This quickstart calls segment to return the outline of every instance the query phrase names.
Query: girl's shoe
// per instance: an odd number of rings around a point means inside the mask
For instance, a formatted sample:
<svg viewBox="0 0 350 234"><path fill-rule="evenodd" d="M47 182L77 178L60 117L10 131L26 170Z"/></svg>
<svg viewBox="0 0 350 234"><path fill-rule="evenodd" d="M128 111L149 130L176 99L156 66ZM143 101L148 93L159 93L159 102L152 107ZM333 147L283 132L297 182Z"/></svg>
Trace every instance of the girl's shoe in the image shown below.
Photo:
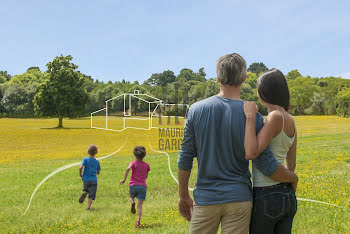
<svg viewBox="0 0 350 234"><path fill-rule="evenodd" d="M132 203L131 208L131 213L134 214L136 213L135 204L136 203Z"/></svg>
<svg viewBox="0 0 350 234"><path fill-rule="evenodd" d="M139 220L138 222L137 220L135 228L136 227L137 228L141 228L141 224Z"/></svg>

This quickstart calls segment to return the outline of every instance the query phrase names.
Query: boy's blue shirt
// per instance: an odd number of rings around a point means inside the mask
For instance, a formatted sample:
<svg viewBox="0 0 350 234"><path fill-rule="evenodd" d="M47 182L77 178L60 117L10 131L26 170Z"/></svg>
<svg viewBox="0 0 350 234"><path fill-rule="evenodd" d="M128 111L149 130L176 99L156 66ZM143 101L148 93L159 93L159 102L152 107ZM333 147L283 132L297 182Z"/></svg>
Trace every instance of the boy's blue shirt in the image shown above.
<svg viewBox="0 0 350 234"><path fill-rule="evenodd" d="M85 157L82 162L82 164L84 167L83 175L82 177L82 181L97 181L97 172L101 170L99 161L94 158L89 157Z"/></svg>
<svg viewBox="0 0 350 234"><path fill-rule="evenodd" d="M243 108L243 101L227 99L217 96L213 96L193 104L189 110L184 131L184 138L179 152L178 165L179 168L187 171L192 169L193 161L194 157L197 157L198 165L198 170L196 186L193 192L195 203L199 205L207 205L252 200L252 187L250 178L249 161L245 159L244 139L246 119ZM265 175L269 176L273 174L277 168L277 161L267 146L260 156L253 160L254 165ZM258 112L256 120L256 132L259 132L263 125L263 117Z"/></svg>

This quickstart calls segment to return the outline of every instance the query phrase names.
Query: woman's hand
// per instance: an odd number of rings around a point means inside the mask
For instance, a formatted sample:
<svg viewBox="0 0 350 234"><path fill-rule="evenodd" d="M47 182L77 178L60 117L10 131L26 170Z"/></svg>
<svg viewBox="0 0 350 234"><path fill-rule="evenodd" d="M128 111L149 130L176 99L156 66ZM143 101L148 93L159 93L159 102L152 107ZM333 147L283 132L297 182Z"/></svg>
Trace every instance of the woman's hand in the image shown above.
<svg viewBox="0 0 350 234"><path fill-rule="evenodd" d="M120 183L120 185L123 185L124 184L126 180L124 178Z"/></svg>
<svg viewBox="0 0 350 234"><path fill-rule="evenodd" d="M255 118L258 111L258 107L255 102L248 101L244 101L244 112L247 118L253 118L251 117Z"/></svg>

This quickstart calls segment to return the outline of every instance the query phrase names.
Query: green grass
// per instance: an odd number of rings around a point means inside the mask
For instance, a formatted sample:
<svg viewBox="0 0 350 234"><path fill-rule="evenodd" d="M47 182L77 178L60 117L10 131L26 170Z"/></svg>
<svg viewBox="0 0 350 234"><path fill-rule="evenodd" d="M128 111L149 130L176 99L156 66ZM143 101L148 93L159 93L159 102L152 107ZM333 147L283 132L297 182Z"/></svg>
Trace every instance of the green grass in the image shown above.
<svg viewBox="0 0 350 234"><path fill-rule="evenodd" d="M93 212L86 211L86 200L84 205L77 203L81 193L82 183L79 176L77 167L68 169L57 174L42 185L35 196L30 209L25 216L21 217L27 205L30 195L37 184L47 175L55 169L74 160L67 160L63 162L59 160L44 162L39 162L12 164L1 168L1 186L3 195L0 207L1 213L0 222L3 230L14 232L29 232L73 231L129 232L134 231L136 216L130 213L130 206L128 198L128 184L119 185L128 164L134 158L130 157L113 156L101 161L101 175L99 176L97 197L93 205ZM162 155L149 155L144 159L152 166L147 183L149 188L144 206L144 212L142 220L145 225L141 232L175 232L179 230L186 231L189 225L177 214L177 185L169 174L167 157ZM174 173L176 173L176 154L172 154L171 163ZM192 186L195 184L192 179Z"/></svg>
<svg viewBox="0 0 350 234"><path fill-rule="evenodd" d="M0 231L5 232L103 232L188 233L189 224L177 213L177 185L168 172L168 158L162 154L157 154L149 148L146 136L150 139L153 148L157 149L158 131L127 130L123 133L89 129L89 119L65 120L64 124L71 129L47 129L57 124L55 119L0 119L0 147L3 160L0 160L0 189L1 193L0 212ZM301 179L296 196L328 202L350 209L350 120L336 117L303 117L296 117L299 136L298 141L297 166L296 171ZM82 205L77 202L81 193L82 183L78 174L78 167L67 169L55 175L43 184L34 197L31 207L25 216L21 217L27 206L31 193L39 182L51 172L61 166L80 161L85 154L88 144L95 143L100 147L98 157L112 153L123 144L127 135L129 139L125 147L120 153L100 161L102 170L100 175L96 200L93 204L93 212L86 211L86 202ZM297 214L294 221L293 233L350 233L350 214L348 210L321 204L299 201ZM142 220L144 228L140 230L135 229L136 216L131 214L128 198L128 184L119 185L128 163L134 159L131 155L133 146L142 144L146 146L148 154L145 160L152 167L147 181L148 189ZM172 171L176 175L177 152L170 153ZM196 166L191 176L191 187L195 181Z"/></svg>

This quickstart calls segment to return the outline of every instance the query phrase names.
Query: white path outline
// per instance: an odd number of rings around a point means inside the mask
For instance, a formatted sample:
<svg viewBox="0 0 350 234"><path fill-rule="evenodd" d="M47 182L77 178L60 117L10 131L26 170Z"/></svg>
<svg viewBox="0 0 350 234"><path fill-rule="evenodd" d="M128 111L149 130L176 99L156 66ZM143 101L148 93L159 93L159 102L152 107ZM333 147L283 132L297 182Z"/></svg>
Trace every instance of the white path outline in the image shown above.
<svg viewBox="0 0 350 234"><path fill-rule="evenodd" d="M316 200L309 199L303 198L297 198L297 200L310 202L324 204L340 208L344 209L348 209L348 208L340 206L330 203Z"/></svg>
<svg viewBox="0 0 350 234"><path fill-rule="evenodd" d="M177 184L179 184L178 180L174 175L171 170L170 159L170 158L169 154L163 151L158 151L153 149L150 143L150 141L148 137L147 137L149 144L150 149L155 152L167 155L168 159L168 163L169 171L172 177ZM188 187L189 191L194 191L194 188L192 188Z"/></svg>
<svg viewBox="0 0 350 234"><path fill-rule="evenodd" d="M36 192L40 187L43 183L53 176L59 172L60 172L69 168L80 165L81 163L82 162L77 162L75 163L69 164L61 167L57 169L52 172L47 176L37 185L32 194L26 210L25 211L22 215L23 216L26 214L29 209L33 198ZM95 159L100 160L101 160L109 157L115 154L121 150L125 145L128 139L129 138L127 138L123 145L117 150L112 153L108 155L97 158Z"/></svg>

